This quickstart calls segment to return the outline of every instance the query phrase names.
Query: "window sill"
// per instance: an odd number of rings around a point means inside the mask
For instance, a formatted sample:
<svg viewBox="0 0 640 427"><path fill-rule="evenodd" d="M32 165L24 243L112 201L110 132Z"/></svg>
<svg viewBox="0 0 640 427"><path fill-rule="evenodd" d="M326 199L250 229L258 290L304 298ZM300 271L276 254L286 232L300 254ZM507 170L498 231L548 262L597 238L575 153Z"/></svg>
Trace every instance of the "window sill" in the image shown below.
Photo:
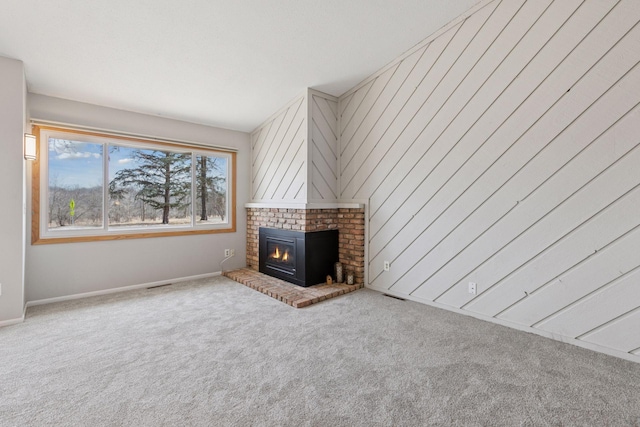
<svg viewBox="0 0 640 427"><path fill-rule="evenodd" d="M67 237L41 237L35 236L32 239L32 245L43 245L50 244L73 243L108 241L165 237L213 234L228 233L236 232L236 226L229 228L222 228L199 230L181 230L154 232L132 233L105 234L99 235L65 236Z"/></svg>

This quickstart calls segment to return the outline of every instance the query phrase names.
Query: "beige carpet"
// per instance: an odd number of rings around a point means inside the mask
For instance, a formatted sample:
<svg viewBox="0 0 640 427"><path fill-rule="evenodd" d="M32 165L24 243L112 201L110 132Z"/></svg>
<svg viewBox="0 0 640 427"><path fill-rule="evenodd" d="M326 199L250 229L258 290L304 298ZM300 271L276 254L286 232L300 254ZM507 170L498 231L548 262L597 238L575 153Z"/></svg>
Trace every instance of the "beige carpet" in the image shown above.
<svg viewBox="0 0 640 427"><path fill-rule="evenodd" d="M640 426L640 365L415 303L399 301L366 289L297 310L223 277L207 280L30 308L26 323L0 329L0 426L385 426L432 425L543 426L547 425Z"/></svg>

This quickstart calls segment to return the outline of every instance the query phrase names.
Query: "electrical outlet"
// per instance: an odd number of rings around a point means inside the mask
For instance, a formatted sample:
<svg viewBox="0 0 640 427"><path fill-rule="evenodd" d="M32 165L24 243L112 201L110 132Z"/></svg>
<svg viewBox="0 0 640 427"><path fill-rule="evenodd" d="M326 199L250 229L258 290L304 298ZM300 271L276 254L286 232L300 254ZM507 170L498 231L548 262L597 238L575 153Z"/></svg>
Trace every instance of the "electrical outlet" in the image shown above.
<svg viewBox="0 0 640 427"><path fill-rule="evenodd" d="M384 271L390 271L390 262L388 261L384 261L384 263L383 267Z"/></svg>
<svg viewBox="0 0 640 427"><path fill-rule="evenodd" d="M224 252L224 256L226 257L230 257L231 249L225 249Z"/></svg>
<svg viewBox="0 0 640 427"><path fill-rule="evenodd" d="M477 291L477 284L474 282L469 282L468 287L468 292L471 294L475 295Z"/></svg>
<svg viewBox="0 0 640 427"><path fill-rule="evenodd" d="M233 256L231 257L235 256L235 249L231 249L230 254L230 256Z"/></svg>

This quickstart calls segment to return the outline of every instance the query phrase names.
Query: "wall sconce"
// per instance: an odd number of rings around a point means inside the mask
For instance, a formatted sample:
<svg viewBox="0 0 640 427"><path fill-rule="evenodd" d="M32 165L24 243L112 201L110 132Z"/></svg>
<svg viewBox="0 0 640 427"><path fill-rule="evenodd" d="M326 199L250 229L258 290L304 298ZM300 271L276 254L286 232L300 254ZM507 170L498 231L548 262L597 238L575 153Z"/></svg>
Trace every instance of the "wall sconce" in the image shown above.
<svg viewBox="0 0 640 427"><path fill-rule="evenodd" d="M24 158L27 160L35 160L37 151L36 148L36 136L31 134L24 134Z"/></svg>

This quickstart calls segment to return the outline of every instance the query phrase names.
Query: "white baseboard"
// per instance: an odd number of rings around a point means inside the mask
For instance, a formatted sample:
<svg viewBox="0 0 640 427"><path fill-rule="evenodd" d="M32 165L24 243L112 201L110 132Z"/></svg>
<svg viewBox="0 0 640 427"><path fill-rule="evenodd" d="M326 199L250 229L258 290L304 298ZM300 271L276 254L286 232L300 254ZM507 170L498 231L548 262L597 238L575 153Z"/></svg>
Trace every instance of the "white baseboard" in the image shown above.
<svg viewBox="0 0 640 427"><path fill-rule="evenodd" d="M594 351L638 363L640 363L640 355L632 354L591 343L564 336L550 332L534 328L476 313L439 303L413 296L385 289L378 288L374 286L366 285L368 289L420 303L471 317L525 332L531 333L565 343L588 349Z"/></svg>
<svg viewBox="0 0 640 427"><path fill-rule="evenodd" d="M13 325L23 323L25 318L24 313L23 313L22 317L18 318L1 321L0 322L0 327L10 326Z"/></svg>
<svg viewBox="0 0 640 427"><path fill-rule="evenodd" d="M41 305L90 297L110 294L134 290L169 284L220 276L223 272L217 272L209 273L198 275L190 276L140 284L121 287L90 292L82 293L32 301L27 302L25 309L29 307ZM1 321L0 326L2 326Z"/></svg>

